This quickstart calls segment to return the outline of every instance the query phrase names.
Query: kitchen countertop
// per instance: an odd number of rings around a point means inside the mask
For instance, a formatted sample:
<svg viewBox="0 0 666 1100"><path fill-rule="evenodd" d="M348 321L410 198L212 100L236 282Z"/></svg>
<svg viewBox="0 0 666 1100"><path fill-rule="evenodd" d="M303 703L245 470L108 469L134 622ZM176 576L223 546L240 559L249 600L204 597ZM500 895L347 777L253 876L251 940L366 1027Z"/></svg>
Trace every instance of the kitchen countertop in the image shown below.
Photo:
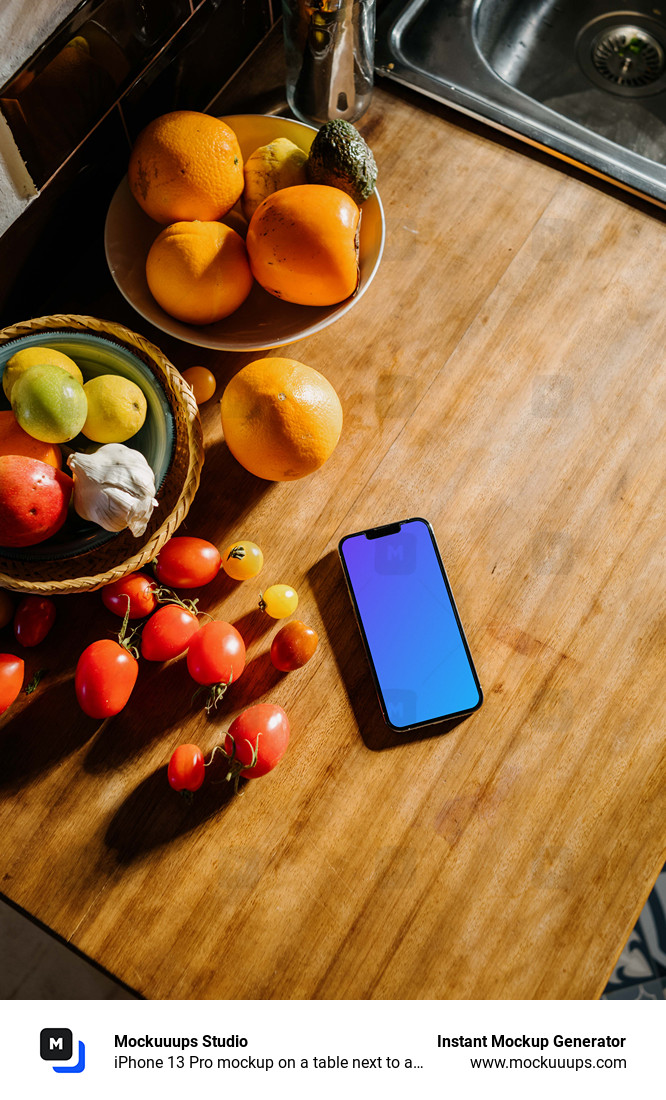
<svg viewBox="0 0 666 1100"><path fill-rule="evenodd" d="M213 720L194 707L184 663L144 668L126 710L100 728L76 707L72 678L78 652L117 625L96 593L59 599L57 627L33 661L49 670L37 693L21 700L0 719L1 887L3 894L144 996L155 998L591 998L599 996L665 858L666 744L664 713L663 507L666 316L662 284L666 243L663 213L463 119L382 85L360 127L375 152L387 227L386 253L374 283L355 308L332 327L283 351L325 373L339 392L346 419L338 449L321 471L299 482L271 485L237 466L223 443L217 399L201 408L207 453L200 491L181 531L224 544L241 535L259 542L267 558L261 582L288 581L300 592L299 616L319 631L320 649L305 669L281 677L266 657L273 628L255 609L257 585L235 585L222 575L201 593L201 608L239 625L249 645L249 667ZM482 710L452 729L401 739L383 726L334 548L344 533L417 514L432 521L486 696ZM205 785L189 808L166 784L166 763L178 742L193 741L210 751L239 709L261 699L279 702L291 716L292 742L280 767L233 799L224 785ZM90 311L127 324L155 341L181 369L199 361L215 370L219 390L252 356L203 351L158 334L123 301L107 278ZM62 310L82 311L85 294Z"/></svg>

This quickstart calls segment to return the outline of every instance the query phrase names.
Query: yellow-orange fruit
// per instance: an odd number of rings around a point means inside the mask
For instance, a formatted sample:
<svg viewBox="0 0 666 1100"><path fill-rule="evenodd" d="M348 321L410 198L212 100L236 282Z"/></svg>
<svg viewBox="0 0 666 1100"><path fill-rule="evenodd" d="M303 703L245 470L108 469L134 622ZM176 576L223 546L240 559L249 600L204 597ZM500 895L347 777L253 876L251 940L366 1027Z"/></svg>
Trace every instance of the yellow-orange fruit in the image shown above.
<svg viewBox="0 0 666 1100"><path fill-rule="evenodd" d="M182 372L183 378L191 388L197 405L201 405L213 397L217 384L214 374L209 370L202 366L192 366Z"/></svg>
<svg viewBox="0 0 666 1100"><path fill-rule="evenodd" d="M62 465L62 456L59 446L39 440L30 435L20 426L11 410L2 410L0 414L0 455L16 455L36 459L52 466L56 469L60 469Z"/></svg>
<svg viewBox="0 0 666 1100"><path fill-rule="evenodd" d="M256 476L275 481L286 481L298 479L318 469L329 457L337 444L342 428L342 409L337 393L329 381L313 368L289 358L267 357L252 362L240 370L227 385L221 401L221 417L225 441L237 461Z"/></svg>
<svg viewBox="0 0 666 1100"><path fill-rule="evenodd" d="M133 147L128 168L129 187L135 199L149 216L163 225L183 220L213 221L223 217L239 199L244 187L243 161L236 135L224 122L210 115L194 111L176 111L161 116L151 122L140 134Z"/></svg>
<svg viewBox="0 0 666 1100"><path fill-rule="evenodd" d="M252 272L256 280L271 294L287 301L304 305L327 306L343 301L355 292L359 281L358 236L361 213L355 202L338 188L322 185L306 184L282 189L268 196L257 208L250 222L246 241Z"/></svg>
<svg viewBox="0 0 666 1100"><path fill-rule="evenodd" d="M146 276L149 288L159 305L170 315L187 323L203 325L222 319L237 309L249 294L252 287L252 277L243 240L235 231L218 222L185 221L170 225L160 233L149 250L146 262Z"/></svg>

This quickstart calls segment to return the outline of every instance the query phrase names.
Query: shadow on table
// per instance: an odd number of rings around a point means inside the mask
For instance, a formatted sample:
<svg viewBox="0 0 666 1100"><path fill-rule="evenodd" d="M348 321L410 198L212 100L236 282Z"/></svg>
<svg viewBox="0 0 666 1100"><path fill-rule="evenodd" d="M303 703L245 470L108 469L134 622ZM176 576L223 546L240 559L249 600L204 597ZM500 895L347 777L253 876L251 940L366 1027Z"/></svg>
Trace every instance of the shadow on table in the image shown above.
<svg viewBox="0 0 666 1100"><path fill-rule="evenodd" d="M102 726L86 754L83 765L87 772L94 774L115 770L142 753L152 743L162 738L172 729L181 727L185 719L193 710L193 696L196 686L188 674L185 660L181 658L166 664L142 661L136 684L126 706Z"/></svg>
<svg viewBox="0 0 666 1100"><path fill-rule="evenodd" d="M9 718L0 732L0 788L14 788L21 785L82 747L100 727L101 721L87 717L77 705L72 676L51 685L44 679L28 703Z"/></svg>
<svg viewBox="0 0 666 1100"><path fill-rule="evenodd" d="M236 684L232 684L229 689L230 695L230 704L234 710L241 710L258 703L267 695L284 679L287 674L279 671L274 666L270 658L270 649L257 654L248 661L241 677Z"/></svg>
<svg viewBox="0 0 666 1100"><path fill-rule="evenodd" d="M327 636L352 708L360 734L367 748L373 751L381 751L447 734L465 720L465 716L437 723L422 729L404 733L397 733L387 726L382 717L368 662L347 591L337 553L331 550L307 572L327 632Z"/></svg>
<svg viewBox="0 0 666 1100"><path fill-rule="evenodd" d="M243 468L232 455L224 439L216 439L207 443L205 453L205 464L206 470L186 518L178 534L201 536L211 525L211 516L223 518L225 527L229 530L242 527L245 519L258 504L260 500L271 488L273 483L256 477ZM209 590L212 595L217 595L215 586L218 579L222 591L229 579L223 572Z"/></svg>
<svg viewBox="0 0 666 1100"><path fill-rule="evenodd" d="M160 768L147 777L131 792L118 809L109 824L104 839L106 846L114 851L119 864L128 864L142 854L165 844L197 828L210 817L217 816L237 797L242 797L242 790L247 781L242 780L236 795L233 783L224 781L224 761L210 766L212 774L191 798L170 788L167 777L167 764Z"/></svg>

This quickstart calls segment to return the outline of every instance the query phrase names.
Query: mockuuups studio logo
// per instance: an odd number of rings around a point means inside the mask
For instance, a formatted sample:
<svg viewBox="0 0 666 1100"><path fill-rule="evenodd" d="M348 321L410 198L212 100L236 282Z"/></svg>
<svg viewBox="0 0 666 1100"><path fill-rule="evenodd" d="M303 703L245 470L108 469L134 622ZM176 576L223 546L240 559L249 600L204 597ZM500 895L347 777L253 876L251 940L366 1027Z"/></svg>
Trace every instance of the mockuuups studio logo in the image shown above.
<svg viewBox="0 0 666 1100"><path fill-rule="evenodd" d="M417 561L417 545L415 537L408 532L402 531L396 536L379 540L375 548L374 565L376 573L380 575L405 575L415 573Z"/></svg>
<svg viewBox="0 0 666 1100"><path fill-rule="evenodd" d="M49 1062L63 1063L71 1061L73 1053L73 1038L72 1031L67 1028L43 1028L40 1033L40 1054L42 1059ZM81 1073L85 1067L85 1047L83 1042L78 1040L78 1061L73 1065L52 1065L53 1070L58 1073Z"/></svg>

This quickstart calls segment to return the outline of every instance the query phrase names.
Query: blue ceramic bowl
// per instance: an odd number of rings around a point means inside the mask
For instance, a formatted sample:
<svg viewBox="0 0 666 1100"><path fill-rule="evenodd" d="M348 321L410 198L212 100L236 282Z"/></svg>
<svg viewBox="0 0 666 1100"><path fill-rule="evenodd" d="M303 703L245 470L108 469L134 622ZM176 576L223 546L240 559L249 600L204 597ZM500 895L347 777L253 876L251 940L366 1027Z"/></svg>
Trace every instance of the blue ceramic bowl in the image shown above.
<svg viewBox="0 0 666 1100"><path fill-rule="evenodd" d="M53 348L67 355L79 366L85 381L102 374L118 374L136 383L144 393L147 403L146 421L138 433L126 441L126 445L140 451L153 469L157 491L163 485L173 459L175 440L174 418L160 379L147 363L126 346L110 337L91 332L55 331L36 331L0 345L0 380L8 360L20 349L37 346ZM119 533L110 532L77 516L72 507L64 527L51 538L33 546L20 548L0 548L0 556L19 561L47 562L78 555L97 548L117 537ZM80 434L66 445L72 450L83 450L91 446L91 441ZM0 407L9 409L9 404L0 388Z"/></svg>

